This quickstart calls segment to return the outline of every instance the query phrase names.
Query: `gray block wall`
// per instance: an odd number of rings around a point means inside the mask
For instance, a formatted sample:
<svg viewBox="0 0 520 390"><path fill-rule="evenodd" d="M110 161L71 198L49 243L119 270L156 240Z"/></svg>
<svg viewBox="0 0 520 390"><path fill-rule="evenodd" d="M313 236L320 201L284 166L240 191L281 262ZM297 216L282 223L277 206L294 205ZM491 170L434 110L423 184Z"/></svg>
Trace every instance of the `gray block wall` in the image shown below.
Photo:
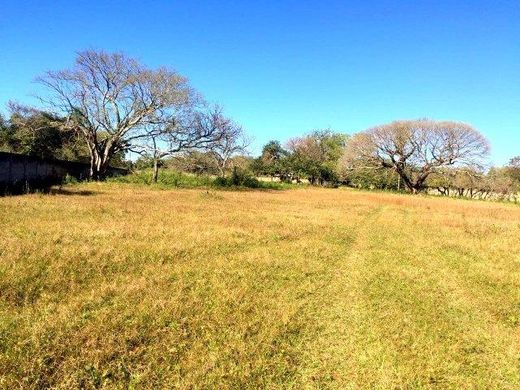
<svg viewBox="0 0 520 390"><path fill-rule="evenodd" d="M68 175L82 181L88 177L89 169L89 164L78 162L74 162L58 160L47 160L29 156L4 152L0 152L0 193L16 193L40 189L44 189L63 182L64 178ZM116 168L109 168L109 175L119 175L128 173L126 169Z"/></svg>

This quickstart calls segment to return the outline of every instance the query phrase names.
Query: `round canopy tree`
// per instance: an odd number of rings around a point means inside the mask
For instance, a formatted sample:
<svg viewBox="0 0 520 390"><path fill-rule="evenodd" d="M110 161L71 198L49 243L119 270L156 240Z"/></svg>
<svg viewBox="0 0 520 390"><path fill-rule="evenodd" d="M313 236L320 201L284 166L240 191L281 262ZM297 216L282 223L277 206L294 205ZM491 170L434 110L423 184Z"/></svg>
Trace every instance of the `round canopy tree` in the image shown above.
<svg viewBox="0 0 520 390"><path fill-rule="evenodd" d="M465 123L450 121L437 121L426 119L419 120L402 120L374 127L355 135L347 145L346 154L346 159L351 169L362 168L389 168L395 170L408 190L415 193L422 190L429 175L444 167L455 166L480 167L489 152L489 143L483 135L471 126Z"/></svg>

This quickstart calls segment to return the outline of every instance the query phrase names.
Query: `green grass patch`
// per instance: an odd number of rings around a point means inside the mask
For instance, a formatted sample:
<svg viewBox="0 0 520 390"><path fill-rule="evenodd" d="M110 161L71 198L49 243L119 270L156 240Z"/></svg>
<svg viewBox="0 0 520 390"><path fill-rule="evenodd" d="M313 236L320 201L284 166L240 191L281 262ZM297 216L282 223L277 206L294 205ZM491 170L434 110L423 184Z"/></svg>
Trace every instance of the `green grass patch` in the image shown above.
<svg viewBox="0 0 520 390"><path fill-rule="evenodd" d="M257 189L267 189L278 190L298 187L293 184L261 181L253 176L244 173L234 174L224 177L218 177L214 176L189 174L168 169L163 169L159 171L157 183L153 183L153 174L151 170L143 170L134 172L128 175L115 177L106 180L111 183L125 183L152 186L156 188L168 189L177 188L211 188L234 189L246 188Z"/></svg>

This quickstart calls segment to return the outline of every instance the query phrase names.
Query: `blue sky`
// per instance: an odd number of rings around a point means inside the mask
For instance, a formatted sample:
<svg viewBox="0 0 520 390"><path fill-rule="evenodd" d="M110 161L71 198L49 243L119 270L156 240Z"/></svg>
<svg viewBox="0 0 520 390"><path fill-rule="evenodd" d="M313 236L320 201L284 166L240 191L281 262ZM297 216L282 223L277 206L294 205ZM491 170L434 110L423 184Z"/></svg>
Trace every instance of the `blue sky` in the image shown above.
<svg viewBox="0 0 520 390"><path fill-rule="evenodd" d="M341 132L352 133L390 120L425 117L466 121L481 130L492 142L492 162L503 165L510 157L520 154L520 1L444 1L213 1L0 1L0 106L11 99L32 103L31 94L41 92L31 81L45 70L65 68L72 65L76 51L91 48L125 52L150 66L168 65L189 78L193 86L203 93L209 101L217 102L254 137L253 152L258 152L263 144L271 139L285 140L317 128L329 127Z"/></svg>

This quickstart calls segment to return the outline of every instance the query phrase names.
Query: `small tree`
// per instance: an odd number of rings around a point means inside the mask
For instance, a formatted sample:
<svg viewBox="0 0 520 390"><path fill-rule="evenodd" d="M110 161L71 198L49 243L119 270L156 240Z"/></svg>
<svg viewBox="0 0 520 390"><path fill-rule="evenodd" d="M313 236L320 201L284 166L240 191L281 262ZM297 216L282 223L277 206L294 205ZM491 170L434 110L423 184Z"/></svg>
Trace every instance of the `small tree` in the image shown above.
<svg viewBox="0 0 520 390"><path fill-rule="evenodd" d="M289 152L283 148L279 141L273 140L264 145L261 156L252 163L252 170L258 175L267 175L271 176L271 179L277 176L283 179L283 177L287 175L287 159Z"/></svg>
<svg viewBox="0 0 520 390"><path fill-rule="evenodd" d="M487 175L487 179L489 187L490 193L495 197L506 200L512 200L517 201L518 193L520 190L520 186L518 182L511 177L508 167L501 167L499 168L494 168L490 169Z"/></svg>
<svg viewBox="0 0 520 390"><path fill-rule="evenodd" d="M387 168L395 170L408 190L414 193L421 191L425 186L426 179L433 173L445 167L456 166L460 167L465 166L481 167L483 159L489 154L489 143L479 132L469 125L460 122L444 121L439 122L425 119L426 120L415 120L397 121L369 129L354 136L347 146L347 161L352 168L357 166L379 168Z"/></svg>
<svg viewBox="0 0 520 390"><path fill-rule="evenodd" d="M241 126L238 125L230 119L223 116L220 116L218 125L220 128L221 137L213 142L209 147L209 153L213 158L219 171L219 175L223 177L228 169L233 156L245 153L249 143Z"/></svg>
<svg viewBox="0 0 520 390"><path fill-rule="evenodd" d="M338 162L343 154L346 140L346 136L342 134L332 132L331 130L317 130L306 136L289 140L288 145L291 155L289 159L291 168L295 172L297 176L303 175L307 176L311 184L322 184L325 182L336 182L338 179Z"/></svg>
<svg viewBox="0 0 520 390"><path fill-rule="evenodd" d="M213 149L234 131L234 127L230 126L231 121L226 118L222 115L221 109L217 106L209 110L190 111L178 116L175 120L169 123L163 128L155 130L150 128L148 131L149 137L143 138L143 142L138 143L129 149L142 155L147 155L152 159L153 165L153 182L157 182L158 178L158 171L161 160L166 157L175 155L179 153L200 150L209 150L213 154Z"/></svg>

